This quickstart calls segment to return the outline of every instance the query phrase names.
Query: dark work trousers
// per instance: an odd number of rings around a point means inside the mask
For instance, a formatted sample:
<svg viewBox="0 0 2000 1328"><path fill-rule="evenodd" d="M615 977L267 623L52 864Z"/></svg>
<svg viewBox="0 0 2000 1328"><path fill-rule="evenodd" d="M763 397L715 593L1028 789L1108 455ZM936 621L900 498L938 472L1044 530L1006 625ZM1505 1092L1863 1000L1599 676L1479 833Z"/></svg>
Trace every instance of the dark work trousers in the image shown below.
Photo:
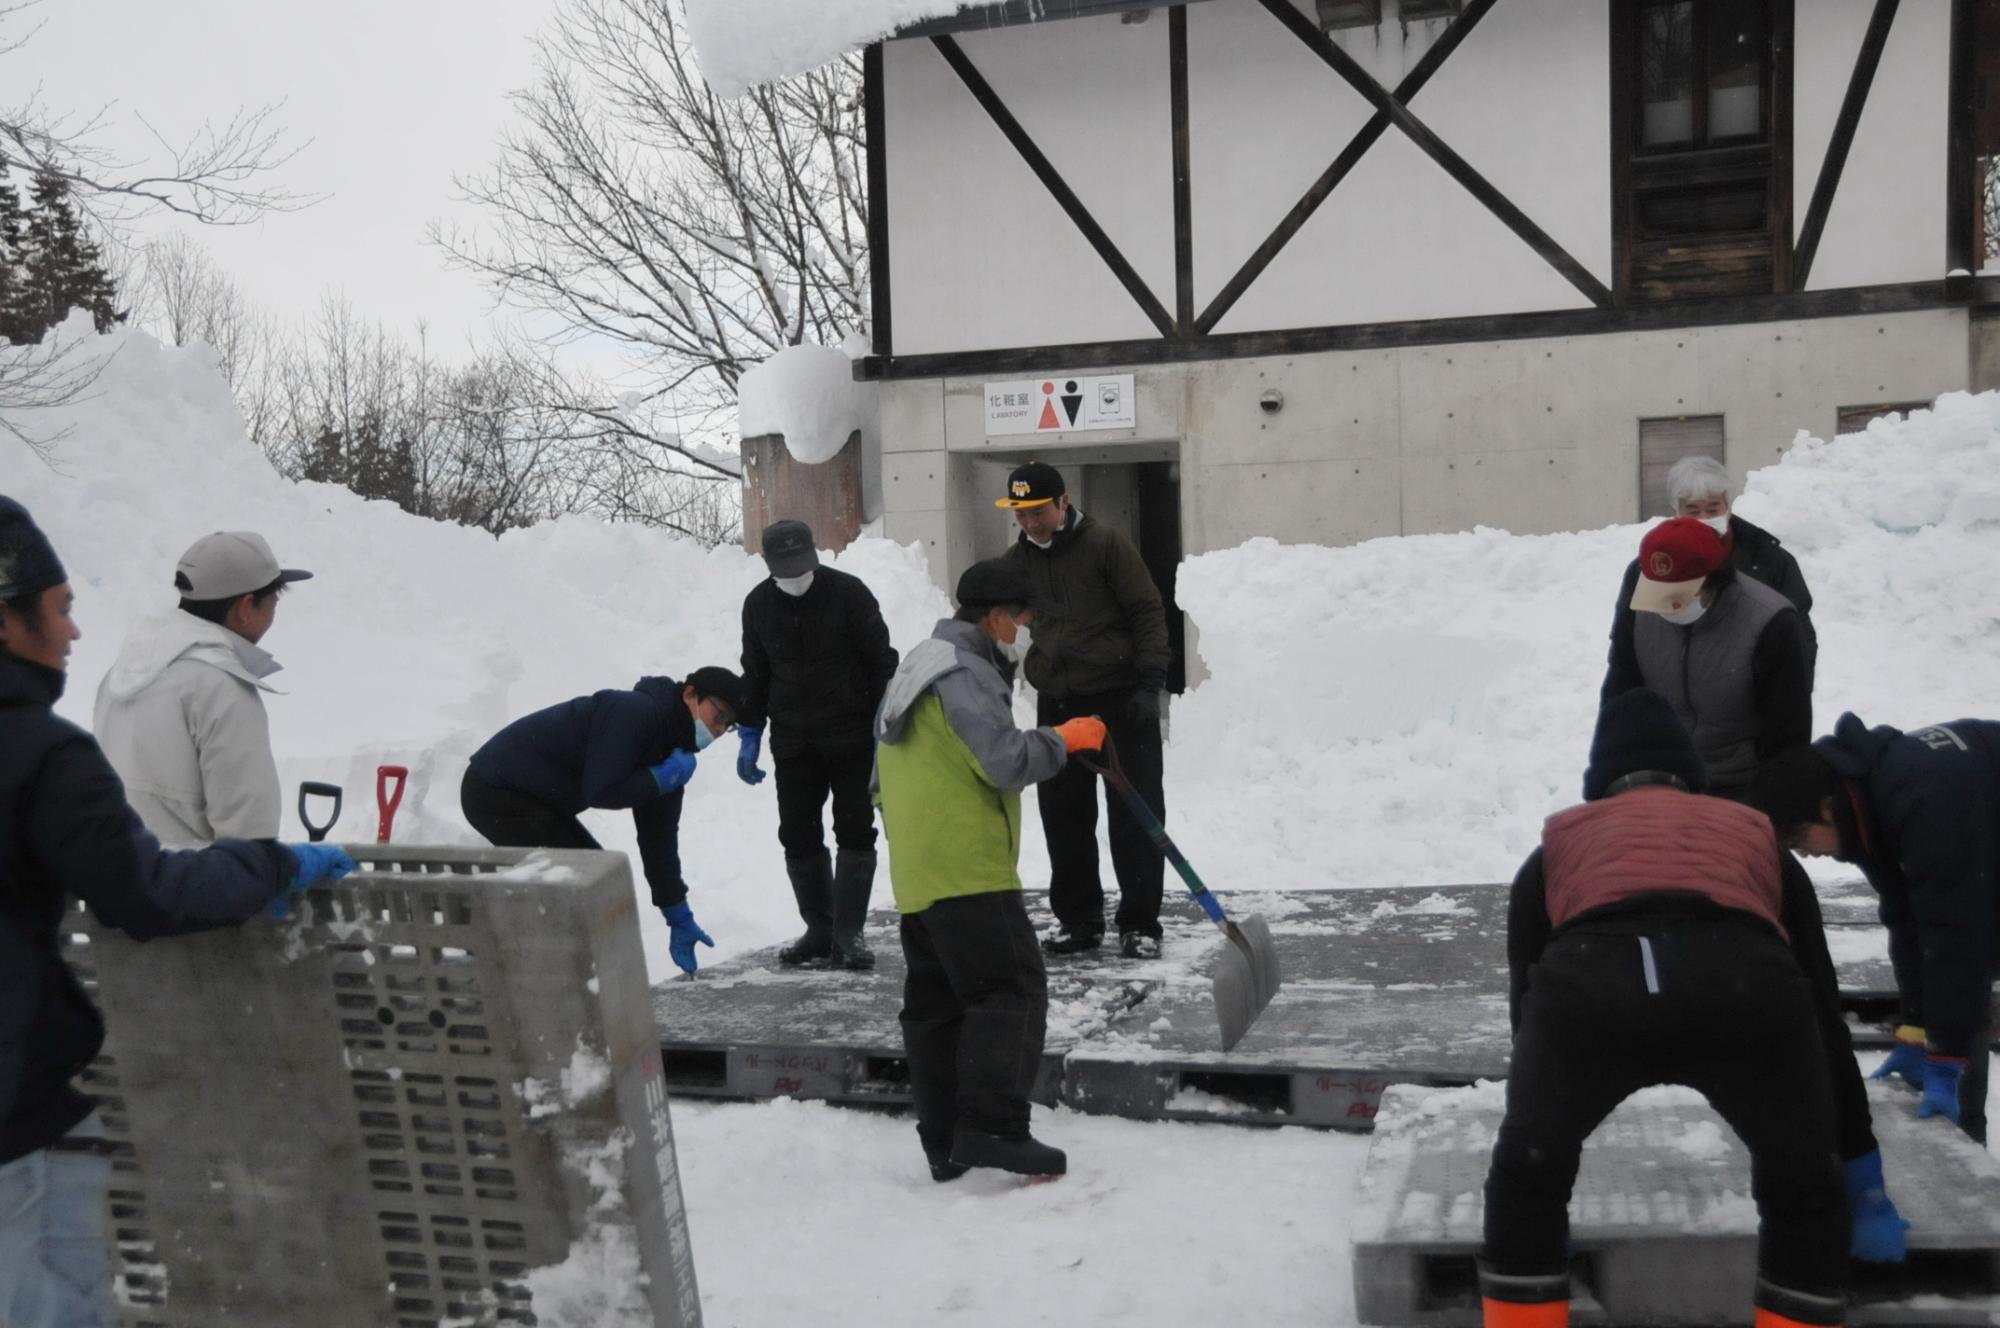
<svg viewBox="0 0 2000 1328"><path fill-rule="evenodd" d="M1019 889L943 899L923 910L901 916L900 933L907 967L901 1023L920 1140L927 1155L940 1160L950 1155L954 1131L960 1126L1017 1139L1029 1135L1030 1099L1042 1055L1048 1003L1046 975L1037 938Z"/></svg>
<svg viewBox="0 0 2000 1328"><path fill-rule="evenodd" d="M468 769L461 783L461 808L471 826L494 846L581 849L600 849L600 845L576 817L519 792L495 785Z"/></svg>
<svg viewBox="0 0 2000 1328"><path fill-rule="evenodd" d="M1849 1223L1825 1059L1808 983L1783 940L1754 918L1628 914L1598 922L1587 921L1556 935L1533 968L1514 1039L1504 1115L1487 1180L1483 1257L1492 1272L1514 1276L1558 1275L1567 1268L1567 1210L1584 1140L1616 1105L1640 1088L1677 1083L1699 1090L1744 1143L1751 1157L1751 1189L1760 1214L1759 1268L1764 1280L1791 1291L1838 1298L1847 1286Z"/></svg>
<svg viewBox="0 0 2000 1328"><path fill-rule="evenodd" d="M1050 905L1059 923L1072 932L1100 934L1106 929L1097 837L1099 778L1073 759L1054 777L1037 786L1038 807L1051 862ZM1128 779L1164 825L1163 745L1157 719L1134 720L1128 713L1133 694L1129 689L1093 696L1058 699L1038 696L1037 724L1050 727L1079 716L1095 715L1105 722ZM1112 865L1121 892L1115 918L1116 932L1136 931L1159 939L1164 859L1145 828L1134 819L1118 790L1105 786Z"/></svg>
<svg viewBox="0 0 2000 1328"><path fill-rule="evenodd" d="M1986 1101L1988 1095L1993 1037L2000 1032L2000 1001L1989 1004L1992 1015L1984 1037L1976 1039L1970 1050L1966 1075L1960 1085L1961 1128L1973 1139L1983 1145L1987 1139Z"/></svg>
<svg viewBox="0 0 2000 1328"><path fill-rule="evenodd" d="M872 741L865 739L857 743L830 745L808 739L796 745L790 742L772 748L779 816L779 836L786 859L816 856L824 847L823 809L831 795L836 847L843 852L873 853L877 832L869 790L874 754Z"/></svg>

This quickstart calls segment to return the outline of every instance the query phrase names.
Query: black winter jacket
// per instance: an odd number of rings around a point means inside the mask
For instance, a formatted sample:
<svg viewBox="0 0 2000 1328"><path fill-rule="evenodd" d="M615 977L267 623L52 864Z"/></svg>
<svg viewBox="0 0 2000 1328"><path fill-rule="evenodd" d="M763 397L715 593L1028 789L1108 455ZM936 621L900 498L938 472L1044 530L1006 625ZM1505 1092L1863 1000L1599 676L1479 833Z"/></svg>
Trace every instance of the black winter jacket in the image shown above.
<svg viewBox="0 0 2000 1328"><path fill-rule="evenodd" d="M297 871L292 856L270 841L223 840L202 851L164 851L125 801L122 786L90 734L51 713L66 681L61 673L0 650L0 1165L58 1141L91 1111L94 1103L69 1082L96 1056L104 1036L103 1020L61 957L58 938L70 897L81 899L100 922L142 940L233 925L255 914L284 889Z"/></svg>
<svg viewBox="0 0 2000 1328"><path fill-rule="evenodd" d="M864 748L871 743L873 718L899 661L875 597L859 578L821 565L804 596L790 596L767 578L748 593L742 607L744 704L739 719L743 727L771 727L770 746L775 757L799 750L809 742L822 746Z"/></svg>
<svg viewBox="0 0 2000 1328"><path fill-rule="evenodd" d="M684 788L663 795L650 769L677 749L695 752L694 719L682 697L683 685L670 677L642 677L633 690L606 689L534 712L507 725L474 753L469 762L475 774L492 784L524 795L571 816L587 808L632 809L643 868L656 905L664 909L680 904L687 894L677 847Z"/></svg>
<svg viewBox="0 0 2000 1328"><path fill-rule="evenodd" d="M1740 574L1748 575L1782 594L1797 608L1810 679L1816 666L1817 640L1810 616L1813 599L1796 559L1783 548L1775 536L1738 516L1731 515L1730 523L1733 540L1730 563Z"/></svg>
<svg viewBox="0 0 2000 1328"><path fill-rule="evenodd" d="M1867 1097L1853 1054L1851 1037L1839 1002L1838 975L1828 951L1822 914L1809 876L1793 854L1781 852L1781 921L1793 955L1810 988L1829 1067L1829 1091L1836 1109L1836 1134L1842 1160L1853 1160L1877 1149ZM1518 1033L1522 1003L1530 986L1535 965L1555 935L1548 912L1542 850L1538 847L1519 870L1510 893L1507 943L1510 974L1510 1020ZM1642 895L1587 912L1570 921L1561 931L1585 927L1632 928L1636 933L1676 915L1703 917L1735 916L1777 938L1766 921L1747 911L1727 909L1705 896L1692 891Z"/></svg>
<svg viewBox="0 0 2000 1328"><path fill-rule="evenodd" d="M1074 509L1047 549L1038 548L1022 532L1003 555L1026 568L1035 594L1031 649L1022 667L1026 678L1042 695L1060 701L1134 689L1157 691L1166 687L1172 660L1162 597L1135 545L1125 535Z"/></svg>
<svg viewBox="0 0 2000 1328"><path fill-rule="evenodd" d="M1844 859L1859 866L1879 896L1880 916L1886 926L1905 1022L1924 1027L1930 1044L1943 1055L1967 1056L1982 1047L1989 1024L1990 986L2000 971L2000 721L1959 720L1905 733L1886 726L1871 729L1850 712L1839 719L1834 734L1815 743L1844 782L1834 803Z"/></svg>

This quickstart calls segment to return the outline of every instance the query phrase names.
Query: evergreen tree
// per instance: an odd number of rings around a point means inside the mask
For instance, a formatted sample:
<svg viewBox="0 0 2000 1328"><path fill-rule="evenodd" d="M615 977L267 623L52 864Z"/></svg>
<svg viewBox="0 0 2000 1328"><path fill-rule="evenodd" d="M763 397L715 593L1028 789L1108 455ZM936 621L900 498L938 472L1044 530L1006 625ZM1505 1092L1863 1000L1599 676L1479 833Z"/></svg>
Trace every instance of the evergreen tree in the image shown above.
<svg viewBox="0 0 2000 1328"><path fill-rule="evenodd" d="M0 342L25 342L35 339L28 334L24 303L26 252L26 219L17 189L4 170L0 170Z"/></svg>
<svg viewBox="0 0 2000 1328"><path fill-rule="evenodd" d="M81 219L70 200L68 182L57 175L37 174L31 187L31 205L27 212L20 288L18 298L20 330L27 335L10 339L38 340L44 331L61 321L72 308L88 309L99 332L107 331L125 317L116 308L116 289L102 262L101 251L85 232Z"/></svg>

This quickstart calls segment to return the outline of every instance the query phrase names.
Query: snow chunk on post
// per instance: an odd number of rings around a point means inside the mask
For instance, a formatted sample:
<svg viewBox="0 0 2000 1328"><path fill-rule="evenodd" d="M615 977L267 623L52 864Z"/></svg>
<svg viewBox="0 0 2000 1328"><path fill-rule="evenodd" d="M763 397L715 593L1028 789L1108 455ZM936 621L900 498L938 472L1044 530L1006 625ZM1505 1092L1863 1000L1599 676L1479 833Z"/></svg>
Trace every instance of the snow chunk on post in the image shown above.
<svg viewBox="0 0 2000 1328"><path fill-rule="evenodd" d="M804 464L821 464L835 457L855 432L871 426L874 412L875 385L854 382L849 354L841 349L803 345L790 347L746 372L739 384L739 428L744 438L781 434L793 459Z"/></svg>
<svg viewBox="0 0 2000 1328"><path fill-rule="evenodd" d="M776 81L820 66L919 20L953 14L961 7L959 0L686 0L686 17L702 78L717 95L730 99L758 84Z"/></svg>

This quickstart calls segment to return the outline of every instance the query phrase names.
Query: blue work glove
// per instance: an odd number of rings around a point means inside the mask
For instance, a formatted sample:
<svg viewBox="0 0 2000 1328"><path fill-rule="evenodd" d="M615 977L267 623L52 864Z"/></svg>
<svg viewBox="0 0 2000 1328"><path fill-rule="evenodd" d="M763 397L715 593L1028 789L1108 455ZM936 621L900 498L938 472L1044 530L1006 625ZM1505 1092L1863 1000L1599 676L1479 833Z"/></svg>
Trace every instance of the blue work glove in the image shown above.
<svg viewBox="0 0 2000 1328"><path fill-rule="evenodd" d="M674 963L684 972L691 976L696 973L698 966L694 947L698 943L714 947L714 940L696 923L688 903L683 902L663 911L670 928L669 951Z"/></svg>
<svg viewBox="0 0 2000 1328"><path fill-rule="evenodd" d="M1896 1028L1896 1044L1882 1064L1869 1078L1879 1080L1895 1077L1901 1078L1913 1088L1921 1091L1923 1084L1925 1034L1922 1028L1906 1025Z"/></svg>
<svg viewBox="0 0 2000 1328"><path fill-rule="evenodd" d="M1909 1227L1886 1192L1880 1150L1844 1162L1843 1172L1851 1216L1851 1257L1865 1261L1877 1263L1902 1263L1907 1254L1905 1233Z"/></svg>
<svg viewBox="0 0 2000 1328"><path fill-rule="evenodd" d="M757 765L761 751L762 729L754 727L739 727L738 732L740 744L736 767L739 778L745 783L754 786L766 779L766 773Z"/></svg>
<svg viewBox="0 0 2000 1328"><path fill-rule="evenodd" d="M1962 1123L1958 1089L1967 1069L1966 1059L1933 1055L1927 1057L1924 1064L1922 1097L1916 1112L1919 1119L1943 1114L1954 1126Z"/></svg>
<svg viewBox="0 0 2000 1328"><path fill-rule="evenodd" d="M649 768L661 793L670 793L684 786L692 776L697 767L696 757L683 749L674 749L665 760Z"/></svg>
<svg viewBox="0 0 2000 1328"><path fill-rule="evenodd" d="M287 844L282 846L292 857L296 865L294 876L270 907L272 916L282 919L290 915L293 897L323 880L337 880L357 869L357 865L345 850L335 845L319 843Z"/></svg>

